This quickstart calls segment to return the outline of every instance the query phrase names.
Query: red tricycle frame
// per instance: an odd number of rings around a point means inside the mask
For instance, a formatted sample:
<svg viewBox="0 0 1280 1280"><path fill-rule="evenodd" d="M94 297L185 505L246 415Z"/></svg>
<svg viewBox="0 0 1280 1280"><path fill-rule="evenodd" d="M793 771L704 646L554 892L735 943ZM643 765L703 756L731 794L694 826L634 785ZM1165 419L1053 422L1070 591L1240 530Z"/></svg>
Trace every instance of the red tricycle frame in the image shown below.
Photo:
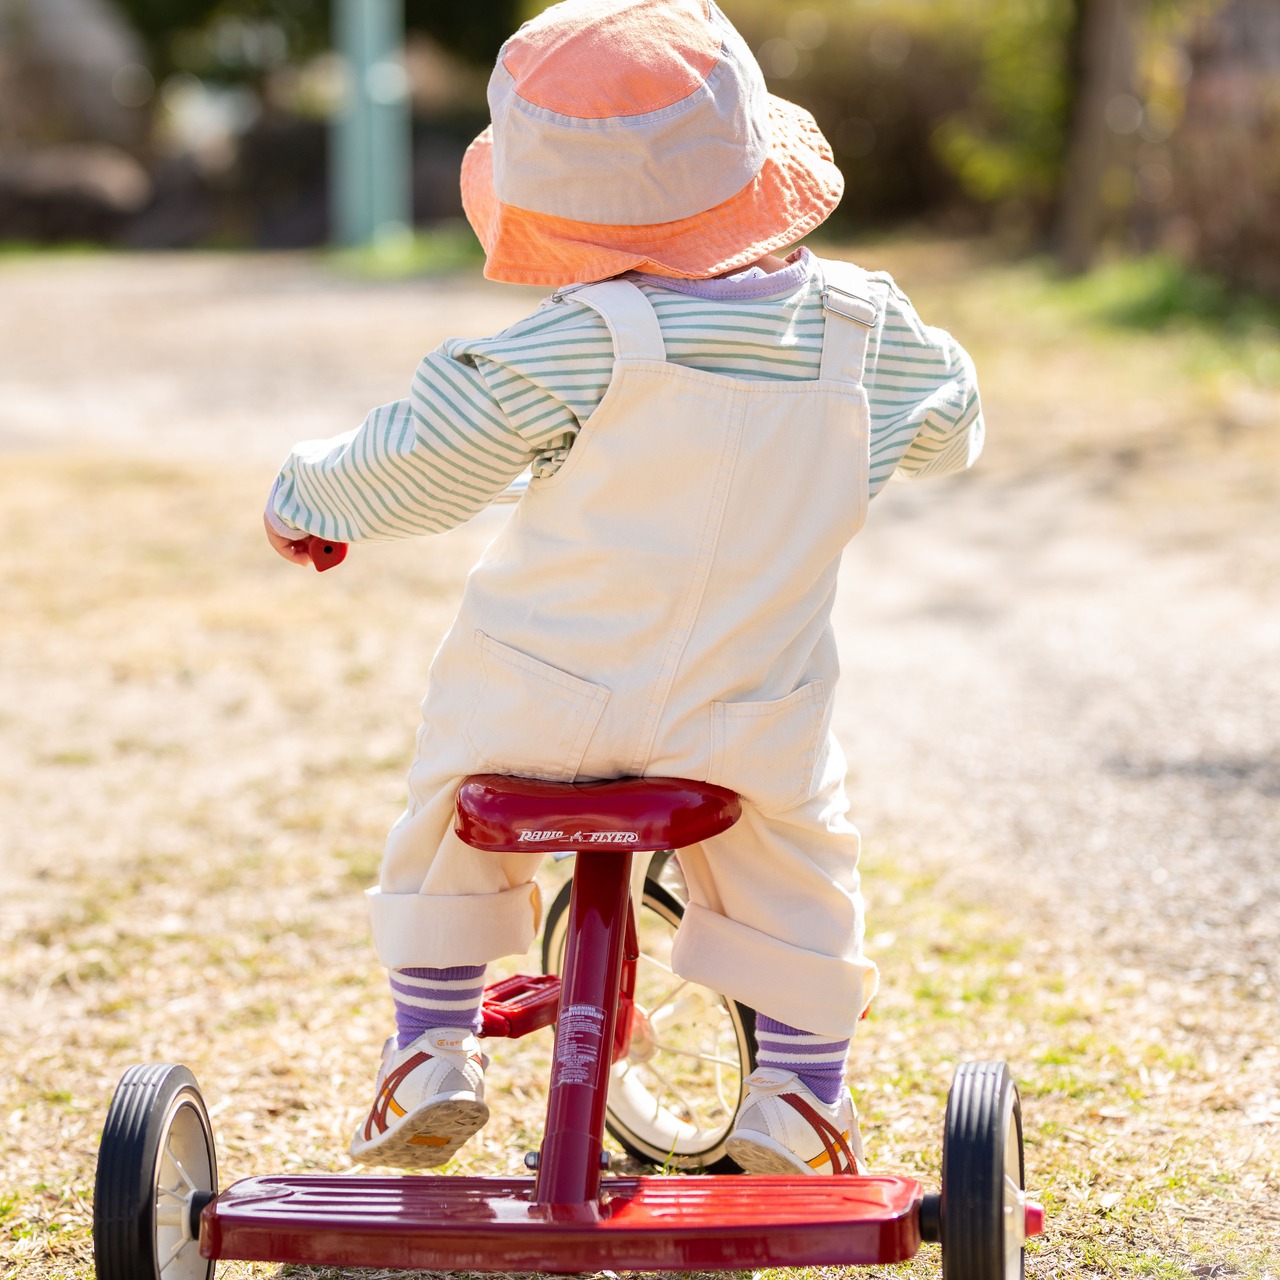
<svg viewBox="0 0 1280 1280"><path fill-rule="evenodd" d="M904 1177L643 1176L601 1179L608 1071L626 1037L617 1034L620 1004L626 1016L638 949L629 898L632 854L693 844L725 829L740 815L738 797L717 787L668 778L573 786L482 775L466 781L458 797L458 833L479 850L529 849L521 833L537 832L541 848L577 852L544 1135L532 1178L411 1176L395 1178L264 1177L238 1182L205 1208L200 1219L202 1256L321 1264L440 1269L576 1271L609 1269L694 1270L900 1262L916 1254L923 1239L938 1237L937 1212L918 1181ZM549 988L518 979L492 990L486 1029L522 1032L547 1019ZM1038 1213L1028 1205L1022 1232L1038 1226Z"/></svg>
<svg viewBox="0 0 1280 1280"><path fill-rule="evenodd" d="M310 1175L250 1177L218 1193L211 1128L193 1077L181 1066L134 1067L119 1086L105 1125L95 1196L95 1251L99 1280L210 1280L217 1259L386 1268L489 1271L712 1270L811 1265L891 1264L913 1257L924 1240L941 1241L946 1280L1019 1280L1026 1238L1042 1229L1043 1211L1023 1191L1020 1106L1004 1063L964 1064L957 1073L945 1123L942 1194L931 1195L914 1178L855 1174L782 1177L703 1175L604 1177L606 1107L611 1064L628 1051L638 943L630 897L632 856L695 844L729 828L741 812L736 794L704 783L658 778L567 784L482 774L466 780L457 795L458 834L479 851L538 850L576 852L563 976L510 978L486 991L484 1034L518 1036L555 1021L556 1033L541 1149L526 1156L530 1177Z"/></svg>

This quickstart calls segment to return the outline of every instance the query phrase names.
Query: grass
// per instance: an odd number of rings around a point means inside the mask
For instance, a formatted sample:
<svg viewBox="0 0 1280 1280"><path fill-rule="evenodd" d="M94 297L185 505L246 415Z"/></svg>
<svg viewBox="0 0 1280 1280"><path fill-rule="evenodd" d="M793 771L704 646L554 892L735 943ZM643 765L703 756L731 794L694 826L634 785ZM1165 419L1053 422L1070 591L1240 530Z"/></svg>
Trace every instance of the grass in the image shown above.
<svg viewBox="0 0 1280 1280"><path fill-rule="evenodd" d="M1064 298L1083 313L1125 329L1154 333L1180 328L1214 333L1232 340L1244 336L1280 336L1280 302L1235 290L1216 278L1191 271L1168 255L1153 254L1145 257L1118 259L1060 286Z"/></svg>
<svg viewBox="0 0 1280 1280"><path fill-rule="evenodd" d="M69 258L94 256L110 251L101 245L87 242L69 241L52 244L16 239L0 240L0 262L15 261L46 257Z"/></svg>
<svg viewBox="0 0 1280 1280"><path fill-rule="evenodd" d="M368 246L328 251L323 257L342 273L375 280L411 279L478 268L484 262L484 253L475 235L464 221L448 222L387 239Z"/></svg>
<svg viewBox="0 0 1280 1280"><path fill-rule="evenodd" d="M1239 1078L1207 1108L1201 1101L1222 1084L1221 1068L1204 1049L1213 1019L1189 1019L1128 988L1124 976L1082 966L1063 984L1063 965L1078 966L1083 958L1017 929L1007 917L984 904L953 901L944 884L905 877L889 850L867 860L866 882L879 888L870 905L875 920L894 936L875 947L885 973L897 976L877 1002L861 1046L870 1056L859 1101L881 1169L936 1169L937 1127L953 1062L963 1058L1007 1058L1014 1066L1022 1094L1029 1184L1050 1211L1049 1232L1030 1250L1030 1274L1196 1276L1208 1249L1204 1221L1236 1240L1252 1239L1254 1275L1280 1266L1269 1190L1280 1175L1280 1160L1265 1151L1265 1130L1253 1131L1238 1110L1250 1086ZM1263 1044L1270 1013L1224 989L1214 993L1219 1018ZM927 996L903 983L905 974L924 978Z"/></svg>
<svg viewBox="0 0 1280 1280"><path fill-rule="evenodd" d="M401 796L425 668L485 531L470 527L421 550L399 545L355 554L349 571L316 577L274 562L259 544L262 474L226 463L157 461L123 451L8 454L0 471L0 535L14 548L0 586L0 1002L0 1274L34 1280L81 1280L91 1274L90 1206L97 1137L114 1082L133 1061L179 1060L193 1067L213 1111L224 1183L253 1172L344 1169L347 1134L360 1113L390 1009L359 901ZM856 1041L853 1076L875 1167L936 1180L945 1090L957 1060L992 1057L1012 1062L1024 1099L1029 1184L1050 1209L1049 1232L1030 1250L1029 1276L1166 1277L1280 1277L1280 1146L1268 1104L1277 1074L1275 1009L1226 975L1197 986L1195 1004L1161 975L1120 969L1086 937L1063 935L1048 909L1030 902L1013 918L938 859L870 843L863 864L883 991ZM1247 564L1251 538L1273 550L1279 473L1274 391L1255 355L1277 349L1266 320L1192 324L1175 310L1159 326L1134 326L1120 302L1156 288L1140 274L1065 285L1032 263L977 269L971 248L885 242L860 255L912 282L918 303L965 334L983 372L994 433L989 467L996 485L1049 465L1093 478L1119 523L1170 545L1211 528L1238 541L1243 572L1268 573L1265 556ZM455 1166L473 1172L514 1172L537 1131L547 1044L542 1037L502 1054L492 1074L496 1117ZM220 1276L334 1280L351 1272L231 1264ZM908 1265L869 1276L937 1276L936 1250ZM834 1269L800 1269L797 1280L834 1280Z"/></svg>
<svg viewBox="0 0 1280 1280"><path fill-rule="evenodd" d="M1066 318L1104 332L1138 339L1147 338L1181 353L1194 380L1234 378L1264 390L1280 388L1280 302L1236 291L1216 279L1187 270L1172 257L1153 255L1112 261L1075 280L1058 280L1046 269L1043 275L1044 305Z"/></svg>

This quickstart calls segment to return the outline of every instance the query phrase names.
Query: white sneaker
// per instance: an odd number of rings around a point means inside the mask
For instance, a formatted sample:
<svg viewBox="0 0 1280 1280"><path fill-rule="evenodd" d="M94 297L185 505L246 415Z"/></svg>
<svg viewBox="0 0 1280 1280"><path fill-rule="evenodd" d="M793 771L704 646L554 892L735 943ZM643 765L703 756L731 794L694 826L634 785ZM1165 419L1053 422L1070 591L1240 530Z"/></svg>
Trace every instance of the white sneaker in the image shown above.
<svg viewBox="0 0 1280 1280"><path fill-rule="evenodd" d="M423 1033L404 1049L398 1049L396 1036L386 1041L376 1082L374 1102L367 1118L351 1140L350 1156L361 1163L409 1168L432 1168L446 1163L466 1141L486 1123L490 1112L484 1101L484 1071L489 1061L480 1051L477 1036L454 1028L438 1028Z"/></svg>
<svg viewBox="0 0 1280 1280"><path fill-rule="evenodd" d="M749 1174L866 1174L856 1108L847 1088L833 1105L822 1102L791 1072L775 1068L759 1068L745 1079L749 1092L738 1113L733 1131L726 1143L726 1153Z"/></svg>

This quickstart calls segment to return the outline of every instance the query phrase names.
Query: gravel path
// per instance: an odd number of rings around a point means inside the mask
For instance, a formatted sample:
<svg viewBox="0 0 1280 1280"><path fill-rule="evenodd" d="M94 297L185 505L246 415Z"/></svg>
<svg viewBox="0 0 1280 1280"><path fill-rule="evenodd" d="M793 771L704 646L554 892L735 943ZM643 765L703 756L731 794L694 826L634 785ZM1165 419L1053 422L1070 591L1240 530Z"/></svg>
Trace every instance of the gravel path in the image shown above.
<svg viewBox="0 0 1280 1280"><path fill-rule="evenodd" d="M1280 600L1234 578L1230 545L1172 554L1145 549L1063 480L1002 484L975 473L943 492L903 487L851 550L840 607L848 680L842 707L864 827L910 843L1014 894L1029 893L1069 931L1117 961L1192 982L1212 974L1229 976L1273 1002L1280 990L1280 860L1275 855L1280 819Z"/></svg>

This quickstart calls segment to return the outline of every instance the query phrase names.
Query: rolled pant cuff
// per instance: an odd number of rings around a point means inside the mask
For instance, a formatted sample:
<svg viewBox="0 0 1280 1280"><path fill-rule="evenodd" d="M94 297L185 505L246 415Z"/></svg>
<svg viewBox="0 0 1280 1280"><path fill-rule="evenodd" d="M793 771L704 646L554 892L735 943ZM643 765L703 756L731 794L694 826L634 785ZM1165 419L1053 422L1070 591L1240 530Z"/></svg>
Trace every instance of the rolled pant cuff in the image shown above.
<svg viewBox="0 0 1280 1280"><path fill-rule="evenodd" d="M490 894L450 896L384 893L377 886L367 891L374 942L380 962L388 969L483 964L507 956L524 954L533 942L542 917L541 894L535 882Z"/></svg>
<svg viewBox="0 0 1280 1280"><path fill-rule="evenodd" d="M808 951L692 904L687 907L673 947L671 961L676 974L743 1003L765 1015L810 1033L839 1038L850 1038L878 986L878 970L873 963L861 957L839 958Z"/></svg>

